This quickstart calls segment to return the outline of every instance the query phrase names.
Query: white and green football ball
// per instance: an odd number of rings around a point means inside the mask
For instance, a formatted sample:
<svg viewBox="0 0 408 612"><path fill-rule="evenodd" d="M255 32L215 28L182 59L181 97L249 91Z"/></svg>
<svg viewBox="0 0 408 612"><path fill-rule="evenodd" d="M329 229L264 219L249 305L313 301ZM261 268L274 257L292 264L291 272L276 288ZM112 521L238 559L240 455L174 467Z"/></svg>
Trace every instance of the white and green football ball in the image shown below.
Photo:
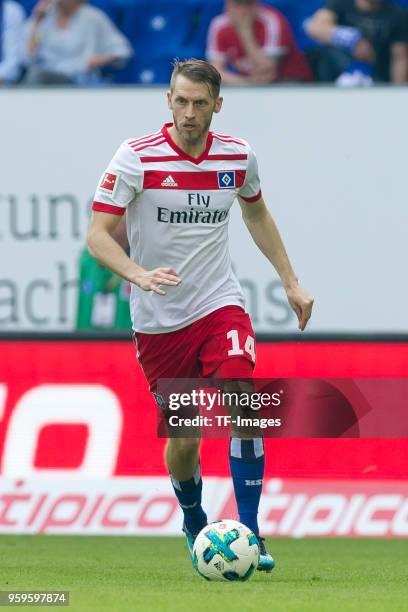
<svg viewBox="0 0 408 612"><path fill-rule="evenodd" d="M195 539L193 551L193 564L198 573L207 580L220 581L245 581L249 579L258 565L259 557L259 548L257 538L253 532L240 522L228 518L208 525L202 529Z"/></svg>

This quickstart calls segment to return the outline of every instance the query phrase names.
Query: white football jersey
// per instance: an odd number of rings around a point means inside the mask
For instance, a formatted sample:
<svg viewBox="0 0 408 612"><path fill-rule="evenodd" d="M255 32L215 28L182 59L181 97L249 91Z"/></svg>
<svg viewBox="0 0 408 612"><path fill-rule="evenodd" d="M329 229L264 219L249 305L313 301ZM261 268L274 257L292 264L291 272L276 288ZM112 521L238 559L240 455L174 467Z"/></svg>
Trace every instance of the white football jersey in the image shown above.
<svg viewBox="0 0 408 612"><path fill-rule="evenodd" d="M230 209L237 195L249 202L256 202L261 196L256 156L244 140L209 132L205 152L197 159L186 154L173 142L168 133L171 123L165 125L159 132L137 139L129 139L121 145L103 175L95 195L93 210L122 216L126 211L127 227L131 259L148 271L160 267L173 268L183 281L177 287L163 286L166 296L144 291L132 284L130 307L134 331L146 333L160 333L178 330L223 306L234 305L245 307L242 290L232 269L228 245L228 225Z"/></svg>

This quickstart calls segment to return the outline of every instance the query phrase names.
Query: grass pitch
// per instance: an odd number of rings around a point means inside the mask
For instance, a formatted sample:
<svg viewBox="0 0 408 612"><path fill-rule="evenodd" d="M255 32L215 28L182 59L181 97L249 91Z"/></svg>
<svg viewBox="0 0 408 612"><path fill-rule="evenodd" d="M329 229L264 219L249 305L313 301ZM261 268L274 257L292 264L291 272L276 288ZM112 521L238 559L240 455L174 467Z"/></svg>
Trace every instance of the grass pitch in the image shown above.
<svg viewBox="0 0 408 612"><path fill-rule="evenodd" d="M70 590L70 610L103 612L162 611L179 612L212 611L216 612L233 611L313 612L326 611L384 611L391 612L408 609L408 540L284 539L269 540L268 545L278 565L270 575L257 572L248 583L224 583L206 582L193 571L183 538L130 537L0 536L0 590ZM26 611L27 607L13 606Z"/></svg>

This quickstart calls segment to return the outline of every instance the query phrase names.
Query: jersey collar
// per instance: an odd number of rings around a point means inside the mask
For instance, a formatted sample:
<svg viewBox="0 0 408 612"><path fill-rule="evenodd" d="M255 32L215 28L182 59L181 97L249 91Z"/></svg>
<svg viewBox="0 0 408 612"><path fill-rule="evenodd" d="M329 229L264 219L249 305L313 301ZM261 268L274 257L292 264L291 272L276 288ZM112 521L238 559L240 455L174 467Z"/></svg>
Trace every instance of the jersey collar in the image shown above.
<svg viewBox="0 0 408 612"><path fill-rule="evenodd" d="M178 147L169 135L168 130L173 125L172 121L164 125L161 131L166 140L169 145L180 157L182 159L190 161L195 164L200 164L207 156L212 144L213 138L212 132L208 133L207 141L205 149L199 158L195 158L184 152L181 148Z"/></svg>

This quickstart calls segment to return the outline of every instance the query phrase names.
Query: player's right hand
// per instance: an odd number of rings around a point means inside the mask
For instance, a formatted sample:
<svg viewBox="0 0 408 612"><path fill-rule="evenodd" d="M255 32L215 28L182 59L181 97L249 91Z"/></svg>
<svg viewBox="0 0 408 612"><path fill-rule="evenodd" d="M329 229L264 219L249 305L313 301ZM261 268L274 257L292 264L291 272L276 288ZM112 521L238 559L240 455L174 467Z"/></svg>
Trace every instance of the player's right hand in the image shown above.
<svg viewBox="0 0 408 612"><path fill-rule="evenodd" d="M181 283L181 279L175 270L170 268L158 268L151 271L144 271L140 273L134 282L138 286L145 291L152 291L159 295L165 295L166 293L162 288L161 290L160 285L176 286Z"/></svg>

